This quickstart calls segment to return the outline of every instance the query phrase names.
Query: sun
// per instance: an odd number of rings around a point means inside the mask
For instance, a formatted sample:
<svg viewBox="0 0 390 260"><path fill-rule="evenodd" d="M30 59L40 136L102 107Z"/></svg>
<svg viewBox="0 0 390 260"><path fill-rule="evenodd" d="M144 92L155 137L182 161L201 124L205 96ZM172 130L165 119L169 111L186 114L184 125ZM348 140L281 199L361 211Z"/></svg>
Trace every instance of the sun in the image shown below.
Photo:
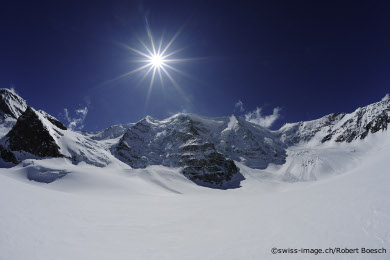
<svg viewBox="0 0 390 260"><path fill-rule="evenodd" d="M179 35L182 29L181 27L172 38L164 44L163 36L156 42L148 25L146 26L149 45L140 39L138 39L141 48L134 48L124 44L120 44L132 52L138 55L141 59L132 59L133 62L141 63L141 66L131 71L120 76L121 77L128 76L131 74L138 72L143 73L141 80L142 81L149 75L151 74L148 95L149 96L156 78L159 77L162 86L165 77L180 91L180 87L171 74L173 72L182 74L183 76L187 74L176 68L172 64L176 65L182 62L188 61L193 59L174 58L174 56L185 49L173 49L173 43Z"/></svg>
<svg viewBox="0 0 390 260"><path fill-rule="evenodd" d="M152 55L149 60L150 64L151 65L155 68L161 69L161 68L164 64L164 58L158 53L153 55Z"/></svg>
<svg viewBox="0 0 390 260"><path fill-rule="evenodd" d="M153 36L148 24L146 24L146 29L148 41L146 43L138 37L139 46L136 48L119 42L117 43L139 57L130 60L141 65L132 70L121 75L110 81L118 80L122 78L127 77L135 73L139 73L143 74L139 82L140 83L150 75L150 81L147 94L146 103L147 103L157 78L159 78L160 85L165 88L166 84L163 81L168 80L182 96L184 96L184 92L174 78L176 73L188 78L193 79L193 77L177 68L177 66L184 62L195 61L205 59L203 58L183 58L176 56L186 48L174 48L174 42L180 34L183 28L183 26L174 34L172 38L165 40L163 39L164 34L162 34L160 39L156 41Z"/></svg>

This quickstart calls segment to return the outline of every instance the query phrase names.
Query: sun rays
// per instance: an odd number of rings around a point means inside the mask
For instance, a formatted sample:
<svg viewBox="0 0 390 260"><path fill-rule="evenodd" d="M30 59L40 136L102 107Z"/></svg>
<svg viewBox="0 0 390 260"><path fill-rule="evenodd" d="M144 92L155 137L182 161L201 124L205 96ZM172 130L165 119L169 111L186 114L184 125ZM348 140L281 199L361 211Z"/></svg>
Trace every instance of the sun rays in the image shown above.
<svg viewBox="0 0 390 260"><path fill-rule="evenodd" d="M140 57L130 60L133 62L141 64L134 69L121 75L113 80L118 80L136 73L141 75L140 83L150 77L150 80L146 86L148 87L146 101L147 104L154 85L158 82L163 86L165 81L167 81L173 85L182 95L183 93L182 89L174 78L175 74L191 78L188 74L177 68L180 63L199 60L201 58L181 58L176 56L186 48L174 48L175 41L182 31L183 27L180 28L169 40L165 41L163 35L161 37L158 41L155 40L147 23L146 29L147 31L147 40L146 42L138 38L139 46L137 48L121 43L118 44Z"/></svg>

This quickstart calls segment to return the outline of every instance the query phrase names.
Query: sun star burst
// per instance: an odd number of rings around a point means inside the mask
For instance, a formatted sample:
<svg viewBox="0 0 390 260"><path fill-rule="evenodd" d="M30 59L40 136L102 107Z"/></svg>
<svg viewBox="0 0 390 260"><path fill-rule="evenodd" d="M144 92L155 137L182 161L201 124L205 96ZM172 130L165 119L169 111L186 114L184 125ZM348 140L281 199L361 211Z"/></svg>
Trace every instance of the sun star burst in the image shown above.
<svg viewBox="0 0 390 260"><path fill-rule="evenodd" d="M155 67L160 68L162 68L160 67L164 65L164 59L161 55L157 53L158 54L154 55L151 56L149 61L152 66Z"/></svg>
<svg viewBox="0 0 390 260"><path fill-rule="evenodd" d="M148 25L147 27L148 44L138 38L140 44L140 48L134 48L130 46L120 43L124 47L139 56L139 59L134 59L131 61L142 64L136 68L116 78L117 79L129 76L135 73L139 73L143 74L140 83L150 75L151 75L148 89L146 104L147 103L154 85L158 76L161 85L164 86L164 79L168 79L171 84L181 93L184 94L179 85L171 74L176 73L180 74L183 76L189 77L189 75L183 72L172 64L178 65L182 62L190 61L196 59L182 58L176 58L175 55L184 50L184 48L178 49L173 49L173 44L181 32L183 27L180 28L169 41L164 42L163 36L156 42Z"/></svg>

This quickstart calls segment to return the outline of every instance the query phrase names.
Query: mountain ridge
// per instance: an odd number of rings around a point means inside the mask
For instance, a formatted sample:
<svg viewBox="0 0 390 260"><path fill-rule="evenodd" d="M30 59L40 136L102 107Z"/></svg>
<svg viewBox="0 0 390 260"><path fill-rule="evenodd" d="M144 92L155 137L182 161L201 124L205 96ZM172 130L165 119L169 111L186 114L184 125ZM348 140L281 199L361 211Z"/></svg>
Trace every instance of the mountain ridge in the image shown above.
<svg viewBox="0 0 390 260"><path fill-rule="evenodd" d="M235 161L253 169L265 169L271 165L286 167L286 176L302 176L299 171L306 171L308 166L299 167L293 166L299 164L305 165L313 160L307 153L298 153L291 155L290 147L319 147L336 143L349 143L380 131L386 131L390 120L390 98L384 98L380 101L357 109L351 113L334 113L315 120L286 124L278 130L273 131L247 121L243 118L233 115L226 117L205 117L194 114L179 113L168 118L160 120L147 116L136 123L115 125L97 132L78 132L70 130L56 118L41 110L36 110L27 106L27 102L11 90L0 89L0 114L3 119L0 123L2 131L0 154L2 167L9 167L27 159L42 159L56 157L68 158L74 165L82 162L100 167L104 167L110 164L124 163L133 168L143 168L153 165L160 165L180 168L183 175L197 184L214 188L238 188L243 178ZM290 155L295 158L295 165L284 166ZM303 154L307 154L303 162L300 158Z"/></svg>

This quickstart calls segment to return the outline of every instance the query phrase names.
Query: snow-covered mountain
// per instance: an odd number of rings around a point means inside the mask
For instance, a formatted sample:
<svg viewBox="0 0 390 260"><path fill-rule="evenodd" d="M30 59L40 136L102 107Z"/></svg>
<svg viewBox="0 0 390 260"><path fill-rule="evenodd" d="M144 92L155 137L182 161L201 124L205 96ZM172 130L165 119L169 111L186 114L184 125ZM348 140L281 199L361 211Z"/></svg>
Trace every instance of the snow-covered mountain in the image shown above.
<svg viewBox="0 0 390 260"><path fill-rule="evenodd" d="M1 165L6 168L28 159L39 159L61 157L66 158L73 164L84 163L101 167L111 164L126 164L133 168L144 168L154 165L180 168L183 175L200 185L218 188L238 188L244 178L239 168L244 166L254 169L267 169L271 167L281 180L295 181L319 179L323 175L336 174L346 169L343 165L354 166L356 157L348 154L355 149L355 140L365 139L368 135L387 130L387 126L390 122L390 99L386 98L376 103L360 108L349 114L343 113L331 114L317 120L288 124L276 131L272 131L233 115L229 117L209 118L191 114L178 114L163 120L154 119L149 116L138 122L112 126L96 133L71 131L56 118L43 111L28 107L26 102L12 90L0 89L1 119L0 125L3 133L0 142ZM344 154L343 158L352 158L340 164L336 159L341 150ZM342 149L337 147L337 143L352 143Z"/></svg>
<svg viewBox="0 0 390 260"><path fill-rule="evenodd" d="M58 157L68 158L71 162L76 164L82 162L102 167L107 165L115 159L107 148L102 144L77 132L71 131L56 118L41 110L38 111L31 107L26 107L25 111L19 115L17 120L9 114L4 113L6 118L0 123L2 127L7 133L0 138L0 148L1 156L0 165L3 167L8 167L21 162L26 159L40 159ZM4 106L3 111L14 111L13 116L18 116L17 111L25 106L26 102L12 91L3 88L2 93L4 93L5 100L16 100L22 102L17 104L14 102L3 102Z"/></svg>
<svg viewBox="0 0 390 260"><path fill-rule="evenodd" d="M27 102L15 93L15 91L8 89L0 89L0 138L7 134L12 127L16 122L17 118L26 110L27 106Z"/></svg>
<svg viewBox="0 0 390 260"><path fill-rule="evenodd" d="M281 141L285 143L287 146L300 145L310 143L314 138L314 143L317 144L319 139L314 137L320 136L322 137L328 134L332 131L331 129L347 114L343 113L332 113L334 114L327 115L319 119L314 120L310 121L306 121L295 123L290 123L286 124L279 129L276 133L278 133Z"/></svg>
<svg viewBox="0 0 390 260"><path fill-rule="evenodd" d="M134 123L128 123L126 124L122 124L114 125L102 130L97 132L92 132L84 131L81 133L90 138L96 140L103 140L114 139L120 137L130 128L136 124Z"/></svg>
<svg viewBox="0 0 390 260"><path fill-rule="evenodd" d="M261 127L234 116L222 118L208 118L190 114L178 114L164 120L158 120L148 117L140 121L126 132L115 147L114 152L121 160L135 168L144 168L149 165L161 165L173 167L184 167L183 173L193 180L199 180L221 185L229 185L229 182L243 178L238 175L234 177L238 172L232 160L239 161L250 167L264 169L271 163L284 164L286 154L282 144L273 133Z"/></svg>
<svg viewBox="0 0 390 260"><path fill-rule="evenodd" d="M15 93L15 91L8 89L0 89L0 117L3 119L11 117L12 118L16 119L25 111L27 107L27 103L25 100Z"/></svg>
<svg viewBox="0 0 390 260"><path fill-rule="evenodd" d="M282 141L288 145L304 144L306 143L315 144L328 142L332 141L337 142L345 142L349 143L357 139L363 139L370 133L387 130L387 127L390 122L390 99L385 97L380 101L358 109L349 114L343 113L336 113L328 115L316 120L289 124L284 125L278 132Z"/></svg>
<svg viewBox="0 0 390 260"><path fill-rule="evenodd" d="M144 168L149 165L161 165L173 167L183 167L183 174L192 180L202 184L206 184L226 186L235 186L239 185L239 181L242 177L239 172L233 161L224 157L221 153L217 151L216 146L212 139L216 137L218 127L222 122L214 120L210 120L190 115L179 114L162 121L147 117L136 124L128 130L126 132L115 147L113 151L120 159L134 168Z"/></svg>
<svg viewBox="0 0 390 260"><path fill-rule="evenodd" d="M95 133L72 131L54 117L43 111L12 102L5 102L7 107L2 110L5 117L0 123L3 133L0 139L0 259L188 259L336 259L387 259L390 238L388 230L390 213L388 159L390 153L389 98L346 114L332 114L313 121L288 124L277 131L271 131L235 116L214 118L208 118L190 114L178 114L164 120L159 120L148 117L134 124L116 125ZM357 248L373 249L378 253L318 254L302 253L272 255L271 249L303 248L314 249ZM2 90L6 100L23 100L10 90ZM17 111L17 106L23 111L15 115L3 111Z"/></svg>
<svg viewBox="0 0 390 260"><path fill-rule="evenodd" d="M328 259L381 260L388 259L390 244L389 228L390 198L388 162L390 151L390 131L381 131L350 143L335 143L334 152L321 145L291 154L289 147L286 163L279 169L268 168L264 170L250 168L239 162L235 162L244 178L239 189L220 190L201 187L182 175L181 168L173 168L156 165L138 169L112 164L103 168L81 163L76 166L63 157L40 160L28 159L10 169L0 168L0 259L33 260L50 259L63 260L150 259L195 260L202 259L225 260L248 259L292 259L297 260ZM315 153L323 162L337 160L334 168L342 167L353 158L361 163L356 167L347 170L340 168L340 175L315 182L285 182L278 178L278 170L297 173L299 168L284 167L291 164L299 167L297 159L308 162L306 155L311 158ZM286 249L311 249L311 252L272 255L271 248ZM42 181L41 176L66 175L61 179L49 184L28 181L26 177ZM359 253L316 253L324 249L342 250L359 248ZM361 247L376 250L376 253L361 253ZM329 171L328 167L322 167L322 171Z"/></svg>

